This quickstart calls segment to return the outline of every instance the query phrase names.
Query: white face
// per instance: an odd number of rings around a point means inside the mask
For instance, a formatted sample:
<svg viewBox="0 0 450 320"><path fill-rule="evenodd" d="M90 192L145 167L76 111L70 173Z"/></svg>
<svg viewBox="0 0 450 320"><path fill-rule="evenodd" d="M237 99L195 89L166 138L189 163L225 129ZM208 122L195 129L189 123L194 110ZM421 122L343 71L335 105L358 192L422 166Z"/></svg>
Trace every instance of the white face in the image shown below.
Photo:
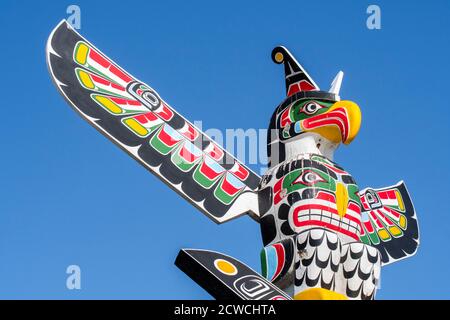
<svg viewBox="0 0 450 320"><path fill-rule="evenodd" d="M318 154L323 156L333 161L334 152L337 148L340 145L332 142L327 139L316 133L304 133L300 135L289 140L285 142L286 152L286 161L291 160L296 158L300 155L305 154Z"/></svg>

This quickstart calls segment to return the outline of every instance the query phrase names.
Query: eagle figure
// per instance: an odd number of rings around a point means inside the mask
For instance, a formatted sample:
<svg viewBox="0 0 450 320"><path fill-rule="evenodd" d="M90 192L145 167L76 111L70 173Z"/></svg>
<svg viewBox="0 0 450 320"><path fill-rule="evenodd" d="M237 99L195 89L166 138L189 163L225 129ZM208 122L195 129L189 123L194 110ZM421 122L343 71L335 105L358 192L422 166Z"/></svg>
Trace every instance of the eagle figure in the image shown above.
<svg viewBox="0 0 450 320"><path fill-rule="evenodd" d="M340 144L350 144L358 133L361 123L361 111L356 103L340 99L339 93L343 77L342 71L337 74L329 91L322 91L286 48L277 46L272 52L273 61L284 66L287 97L276 107L269 125L267 146L269 168L261 178L187 120L159 96L154 89L130 75L74 30L64 19L58 24L49 37L46 50L48 68L55 85L67 101L85 120L216 223L222 223L246 214L260 224L264 248L261 252L262 274L256 272L235 258L215 251L195 249L182 249L174 263L216 299L270 300L309 299L374 299L379 284L381 267L412 255L416 252L419 242L418 224L411 199L403 182L381 189L368 188L360 190L354 178L344 169L333 161L333 154Z"/></svg>

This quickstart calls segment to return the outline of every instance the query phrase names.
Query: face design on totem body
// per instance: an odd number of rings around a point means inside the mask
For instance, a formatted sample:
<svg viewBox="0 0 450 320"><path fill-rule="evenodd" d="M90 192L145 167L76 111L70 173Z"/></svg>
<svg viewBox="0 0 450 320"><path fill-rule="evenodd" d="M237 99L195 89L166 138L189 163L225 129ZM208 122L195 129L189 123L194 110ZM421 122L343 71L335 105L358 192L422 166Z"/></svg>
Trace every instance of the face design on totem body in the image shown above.
<svg viewBox="0 0 450 320"><path fill-rule="evenodd" d="M272 210L267 213L273 217L266 217L266 221L273 225L277 229L267 233L272 235L273 240L266 239L272 243L294 235L311 228L320 227L336 232L343 242L359 241L361 218L361 203L358 194L359 189L351 175L333 162L319 155L311 155L279 165L267 178L266 188L271 188L272 194Z"/></svg>

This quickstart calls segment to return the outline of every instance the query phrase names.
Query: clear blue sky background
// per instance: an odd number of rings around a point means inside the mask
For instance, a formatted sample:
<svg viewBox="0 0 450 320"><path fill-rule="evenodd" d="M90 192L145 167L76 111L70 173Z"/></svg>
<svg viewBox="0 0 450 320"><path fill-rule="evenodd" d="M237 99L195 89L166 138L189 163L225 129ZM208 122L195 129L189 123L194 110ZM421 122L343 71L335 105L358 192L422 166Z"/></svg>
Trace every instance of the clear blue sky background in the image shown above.
<svg viewBox="0 0 450 320"><path fill-rule="evenodd" d="M82 9L82 34L132 74L154 87L164 99L191 120L203 120L204 128L265 128L273 109L284 97L283 69L270 61L270 52L275 45L284 44L296 55L319 85L326 89L339 68L346 72L341 96L359 103L363 113L363 127L355 142L337 152L335 160L352 173L361 186L383 187L404 179L413 198L420 222L422 244L416 257L383 268L379 299L412 298L450 298L449 253L450 215L448 201L449 116L449 1L373 1L382 9L382 30L372 32L366 28L366 8L372 1L292 1L288 4L274 1L222 1L218 2L170 1L75 1ZM0 128L1 145L0 170L0 298L135 298L154 299L177 298L210 299L206 293L172 264L181 247L207 248L230 254L258 270L261 239L258 225L247 217L219 226L211 222L86 123L68 106L52 84L45 63L45 44L50 31L66 15L67 1L4 1L0 4L2 121ZM66 290L66 266L78 264L82 271L82 290Z"/></svg>

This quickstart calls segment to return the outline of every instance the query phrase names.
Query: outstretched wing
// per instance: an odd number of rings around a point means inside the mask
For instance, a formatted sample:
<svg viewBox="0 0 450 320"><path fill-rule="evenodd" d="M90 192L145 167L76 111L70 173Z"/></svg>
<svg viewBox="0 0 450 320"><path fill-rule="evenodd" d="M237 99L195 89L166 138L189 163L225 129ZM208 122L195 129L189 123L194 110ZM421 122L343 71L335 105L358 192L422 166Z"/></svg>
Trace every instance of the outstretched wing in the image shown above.
<svg viewBox="0 0 450 320"><path fill-rule="evenodd" d="M152 88L136 79L122 69L76 32L66 21L62 21L52 32L47 43L47 61L50 73L58 89L72 107L97 129L200 210L217 223L224 222L248 212L253 218L258 219L257 201L255 192L260 180L259 176L237 160L169 106Z"/></svg>
<svg viewBox="0 0 450 320"><path fill-rule="evenodd" d="M414 208L405 184L401 181L396 185L390 187L379 189L375 189L367 188L359 192L362 205L362 229L360 239L364 243L375 246L381 252L382 262L385 265L410 256L416 253L419 243L419 235L418 224Z"/></svg>

